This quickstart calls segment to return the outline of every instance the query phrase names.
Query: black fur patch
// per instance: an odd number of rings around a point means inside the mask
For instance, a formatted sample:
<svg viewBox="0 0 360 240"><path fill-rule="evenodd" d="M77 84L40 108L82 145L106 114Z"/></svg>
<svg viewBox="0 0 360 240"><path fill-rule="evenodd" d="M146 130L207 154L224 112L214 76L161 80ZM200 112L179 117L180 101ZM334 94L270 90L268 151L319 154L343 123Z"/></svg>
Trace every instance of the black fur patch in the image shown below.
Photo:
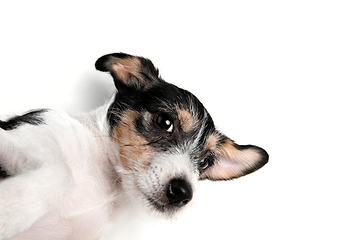
<svg viewBox="0 0 360 240"><path fill-rule="evenodd" d="M44 124L44 119L40 116L48 110L45 109L41 109L37 110L34 110L27 113L23 115L17 116L11 118L6 121L0 121L0 128L4 129L5 130L13 130L24 124L38 125L43 124Z"/></svg>
<svg viewBox="0 0 360 240"><path fill-rule="evenodd" d="M0 180L5 178L10 176L8 174L4 169L3 170L0 164Z"/></svg>

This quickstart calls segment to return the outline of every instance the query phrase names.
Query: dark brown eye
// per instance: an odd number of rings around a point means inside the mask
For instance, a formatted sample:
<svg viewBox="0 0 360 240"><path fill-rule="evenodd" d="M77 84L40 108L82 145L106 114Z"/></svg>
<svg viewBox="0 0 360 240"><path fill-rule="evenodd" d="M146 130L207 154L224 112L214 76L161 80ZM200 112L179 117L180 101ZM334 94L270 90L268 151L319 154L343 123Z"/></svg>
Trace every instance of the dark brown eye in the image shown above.
<svg viewBox="0 0 360 240"><path fill-rule="evenodd" d="M213 155L209 155L209 156L205 158L200 161L199 161L198 165L199 163L199 168L200 172L204 172L207 169L213 165L214 165L215 157Z"/></svg>
<svg viewBox="0 0 360 240"><path fill-rule="evenodd" d="M160 128L170 133L173 132L174 126L173 120L172 119L169 115L165 113L162 113L157 116L156 122Z"/></svg>
<svg viewBox="0 0 360 240"><path fill-rule="evenodd" d="M208 168L210 164L208 159L206 158L202 160L199 162L199 167L200 171L204 171Z"/></svg>

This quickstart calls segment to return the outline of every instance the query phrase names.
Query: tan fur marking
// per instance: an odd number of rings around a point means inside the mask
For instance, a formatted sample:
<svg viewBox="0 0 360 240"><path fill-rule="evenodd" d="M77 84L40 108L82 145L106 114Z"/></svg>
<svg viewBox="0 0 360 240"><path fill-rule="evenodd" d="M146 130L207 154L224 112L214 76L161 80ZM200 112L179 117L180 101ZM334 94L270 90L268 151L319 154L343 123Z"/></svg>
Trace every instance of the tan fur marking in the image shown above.
<svg viewBox="0 0 360 240"><path fill-rule="evenodd" d="M218 140L216 136L214 135L210 135L207 139L204 145L204 150L208 150L215 151L217 147L217 142Z"/></svg>
<svg viewBox="0 0 360 240"><path fill-rule="evenodd" d="M148 143L144 138L136 133L136 129L134 123L135 119L140 115L137 111L126 110L121 116L121 120L114 130L114 140L119 146L120 160L123 167L127 170L131 170L140 169L149 164L149 159L153 152L151 146L147 145Z"/></svg>
<svg viewBox="0 0 360 240"><path fill-rule="evenodd" d="M187 111L183 109L180 109L176 112L178 112L178 117L180 122L181 128L184 130L182 131L188 132L197 126L197 123L193 116Z"/></svg>
<svg viewBox="0 0 360 240"><path fill-rule="evenodd" d="M131 75L137 78L140 82L145 83L146 83L146 81L142 75L140 73L141 64L138 58L134 57L123 59L116 58L112 57L110 62L111 66L111 68L117 75L119 79L123 80L126 84L130 85L131 83Z"/></svg>
<svg viewBox="0 0 360 240"><path fill-rule="evenodd" d="M220 155L231 158L232 159L236 159L239 151L234 148L233 143L232 141L228 139L229 140L225 140L227 141L223 143L219 150Z"/></svg>

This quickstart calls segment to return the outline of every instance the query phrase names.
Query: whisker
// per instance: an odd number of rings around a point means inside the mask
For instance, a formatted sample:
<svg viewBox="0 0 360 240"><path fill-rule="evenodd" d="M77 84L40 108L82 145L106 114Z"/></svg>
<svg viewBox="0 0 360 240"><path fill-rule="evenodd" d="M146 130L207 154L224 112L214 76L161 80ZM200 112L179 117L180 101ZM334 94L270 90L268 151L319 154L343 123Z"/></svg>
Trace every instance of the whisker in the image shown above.
<svg viewBox="0 0 360 240"><path fill-rule="evenodd" d="M152 142L151 142L144 144L122 144L118 146L125 147L130 147L143 146L147 146L158 143L162 138L160 136L158 139ZM107 138L111 138L119 142L120 144L121 142L118 138L111 136L94 136L96 137L100 137L98 138L102 137Z"/></svg>

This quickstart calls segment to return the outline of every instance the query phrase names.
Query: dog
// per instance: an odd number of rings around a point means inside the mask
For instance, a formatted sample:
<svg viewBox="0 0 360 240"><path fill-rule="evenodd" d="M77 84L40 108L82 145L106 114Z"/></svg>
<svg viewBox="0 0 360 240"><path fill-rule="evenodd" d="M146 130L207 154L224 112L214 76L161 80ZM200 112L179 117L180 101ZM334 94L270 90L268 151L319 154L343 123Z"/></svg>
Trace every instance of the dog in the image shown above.
<svg viewBox="0 0 360 240"><path fill-rule="evenodd" d="M124 202L133 202L142 206L149 210L167 218L171 218L188 207L192 200L197 181L206 179L216 181L234 179L256 171L268 162L269 154L263 149L253 145L239 145L218 130L208 112L203 105L194 95L163 80L159 75L159 71L149 59L122 53L113 53L101 57L94 63L97 70L110 73L113 79L116 90L115 94L101 107L89 113L72 118L61 110L41 109L33 110L0 122L0 239L80 239L85 240L106 239L107 233L114 227Z"/></svg>

